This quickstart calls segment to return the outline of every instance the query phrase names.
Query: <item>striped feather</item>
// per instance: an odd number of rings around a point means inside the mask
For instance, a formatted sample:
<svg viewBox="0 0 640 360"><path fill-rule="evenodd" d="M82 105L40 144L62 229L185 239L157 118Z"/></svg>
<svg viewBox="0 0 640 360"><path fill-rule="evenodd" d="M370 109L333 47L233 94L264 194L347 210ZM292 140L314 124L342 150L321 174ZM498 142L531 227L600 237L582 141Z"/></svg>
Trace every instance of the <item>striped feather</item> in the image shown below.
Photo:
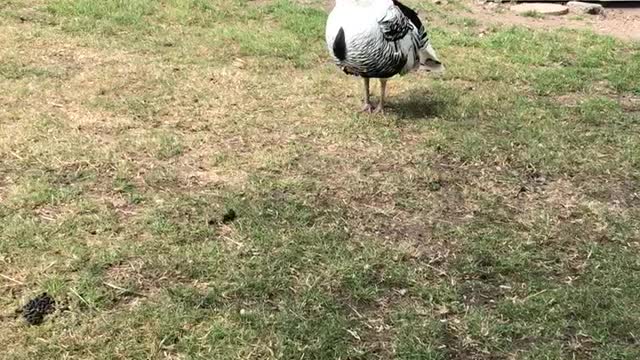
<svg viewBox="0 0 640 360"><path fill-rule="evenodd" d="M327 45L337 65L346 73L353 75L371 78L388 78L398 74L402 75L424 64L425 59L430 59L427 48L431 49L426 31L416 12L396 0L379 1L355 0L343 0L338 2L327 19L326 35Z"/></svg>

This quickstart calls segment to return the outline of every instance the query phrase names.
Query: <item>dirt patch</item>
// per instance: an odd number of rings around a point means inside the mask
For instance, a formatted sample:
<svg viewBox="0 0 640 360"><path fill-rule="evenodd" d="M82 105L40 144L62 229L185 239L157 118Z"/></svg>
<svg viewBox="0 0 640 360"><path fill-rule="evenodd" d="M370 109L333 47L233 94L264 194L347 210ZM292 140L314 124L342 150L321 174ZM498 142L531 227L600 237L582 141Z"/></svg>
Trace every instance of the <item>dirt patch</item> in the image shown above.
<svg viewBox="0 0 640 360"><path fill-rule="evenodd" d="M521 16L509 11L509 3L500 4L489 2L483 4L469 1L468 5L469 13L465 14L474 18L485 24L495 24L518 25L534 28L542 28L546 29L561 28L584 30L590 30L598 34L611 36L625 40L640 41L640 4L632 3L624 5L605 4L605 15L583 15L571 14L563 16L549 16L542 18Z"/></svg>
<svg viewBox="0 0 640 360"><path fill-rule="evenodd" d="M640 96L628 95L623 95L619 98L619 102L623 110L623 111L627 112L640 113Z"/></svg>

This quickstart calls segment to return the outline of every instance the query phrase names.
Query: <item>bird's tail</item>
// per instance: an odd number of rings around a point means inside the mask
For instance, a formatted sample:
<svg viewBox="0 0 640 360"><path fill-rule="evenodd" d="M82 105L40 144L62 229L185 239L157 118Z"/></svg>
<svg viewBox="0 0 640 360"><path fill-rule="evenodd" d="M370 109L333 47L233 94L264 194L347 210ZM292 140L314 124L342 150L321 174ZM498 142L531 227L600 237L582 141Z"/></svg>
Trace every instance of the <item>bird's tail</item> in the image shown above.
<svg viewBox="0 0 640 360"><path fill-rule="evenodd" d="M420 61L420 65L419 70L428 72L439 73L444 73L445 68L438 58L434 48L433 48L429 42L419 52Z"/></svg>

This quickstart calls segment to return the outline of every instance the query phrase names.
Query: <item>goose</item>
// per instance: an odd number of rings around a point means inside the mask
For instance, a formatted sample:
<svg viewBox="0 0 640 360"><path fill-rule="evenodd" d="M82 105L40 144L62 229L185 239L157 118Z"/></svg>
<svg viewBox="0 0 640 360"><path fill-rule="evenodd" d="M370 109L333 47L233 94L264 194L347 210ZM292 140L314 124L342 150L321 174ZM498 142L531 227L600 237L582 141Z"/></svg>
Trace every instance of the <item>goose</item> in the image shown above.
<svg viewBox="0 0 640 360"><path fill-rule="evenodd" d="M344 73L362 78L364 82L364 104L362 110L366 112L383 112L388 79L396 75L404 75L414 70L433 72L442 72L444 68L431 44L425 28L416 12L412 9L396 0L336 0L334 7L327 18L325 36L329 52L335 63ZM374 107L371 102L369 82L373 77L380 80L380 97L378 105Z"/></svg>

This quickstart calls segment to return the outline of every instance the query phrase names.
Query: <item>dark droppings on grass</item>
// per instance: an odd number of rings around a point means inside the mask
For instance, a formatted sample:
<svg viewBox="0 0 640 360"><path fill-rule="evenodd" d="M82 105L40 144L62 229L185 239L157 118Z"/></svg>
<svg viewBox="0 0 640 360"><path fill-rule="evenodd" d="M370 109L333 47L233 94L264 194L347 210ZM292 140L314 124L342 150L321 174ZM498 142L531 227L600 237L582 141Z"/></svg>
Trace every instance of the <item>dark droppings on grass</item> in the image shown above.
<svg viewBox="0 0 640 360"><path fill-rule="evenodd" d="M228 209L225 213L222 218L222 222L225 224L229 223L235 220L237 216L236 212L232 209Z"/></svg>
<svg viewBox="0 0 640 360"><path fill-rule="evenodd" d="M223 224L227 224L233 222L237 217L237 215L234 209L229 209L225 211L225 213L220 217L210 218L207 222L209 226L212 226L217 225L221 223Z"/></svg>
<svg viewBox="0 0 640 360"><path fill-rule="evenodd" d="M33 325L39 325L43 323L45 316L54 312L56 304L55 300L48 294L45 292L30 300L22 309L22 314L28 324Z"/></svg>

